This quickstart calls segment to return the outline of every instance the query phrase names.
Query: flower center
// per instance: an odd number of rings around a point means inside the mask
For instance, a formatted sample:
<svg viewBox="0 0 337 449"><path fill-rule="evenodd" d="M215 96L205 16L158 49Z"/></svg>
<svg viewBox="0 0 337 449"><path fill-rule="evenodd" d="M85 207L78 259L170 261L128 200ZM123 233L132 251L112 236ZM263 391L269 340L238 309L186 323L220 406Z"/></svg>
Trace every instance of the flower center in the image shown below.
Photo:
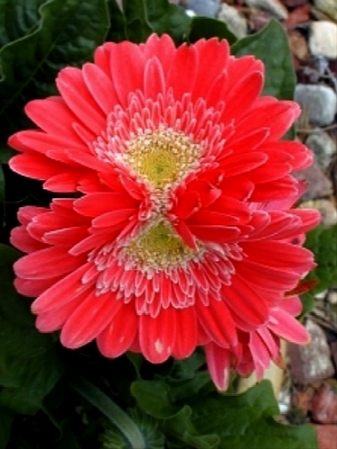
<svg viewBox="0 0 337 449"><path fill-rule="evenodd" d="M174 183L181 180L189 171L197 166L201 151L200 146L192 142L190 138L181 132L177 132L170 129L163 130L163 129L141 135L128 142L126 151L124 155L124 160L146 181L156 189L163 190L166 186L170 186Z"/></svg>
<svg viewBox="0 0 337 449"><path fill-rule="evenodd" d="M180 266L197 254L197 252L192 250L184 244L181 238L174 234L168 223L163 222L159 222L145 231L134 240L130 241L125 250L125 254L131 257L138 267L150 267L156 269L162 269Z"/></svg>

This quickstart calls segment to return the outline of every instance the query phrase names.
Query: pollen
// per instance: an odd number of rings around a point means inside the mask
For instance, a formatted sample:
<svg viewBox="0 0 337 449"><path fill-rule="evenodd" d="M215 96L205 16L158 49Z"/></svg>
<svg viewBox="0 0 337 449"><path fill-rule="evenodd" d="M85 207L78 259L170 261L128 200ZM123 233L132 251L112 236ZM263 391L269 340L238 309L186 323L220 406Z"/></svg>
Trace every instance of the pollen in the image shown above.
<svg viewBox="0 0 337 449"><path fill-rule="evenodd" d="M191 138L181 132L179 132L169 129L145 133L128 142L126 151L124 155L124 159L135 172L155 189L162 190L167 186L171 186L175 183L182 180L191 170L197 167L200 156L201 150L200 146L192 142Z"/></svg>
<svg viewBox="0 0 337 449"><path fill-rule="evenodd" d="M134 260L139 267L150 267L156 269L163 269L181 266L197 254L184 243L180 237L176 235L168 223L163 221L158 223L146 230L134 240L128 243L125 253Z"/></svg>

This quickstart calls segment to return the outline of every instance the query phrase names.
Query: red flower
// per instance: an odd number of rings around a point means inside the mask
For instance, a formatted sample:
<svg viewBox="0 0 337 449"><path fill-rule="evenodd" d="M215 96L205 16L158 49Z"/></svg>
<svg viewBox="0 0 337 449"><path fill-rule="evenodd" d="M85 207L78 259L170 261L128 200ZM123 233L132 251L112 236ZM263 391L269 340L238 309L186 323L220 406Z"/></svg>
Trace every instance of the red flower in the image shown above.
<svg viewBox="0 0 337 449"><path fill-rule="evenodd" d="M300 113L297 104L260 95L264 79L262 63L249 56L236 59L230 55L227 42L213 39L175 48L170 37L152 35L144 45L107 43L96 50L94 64L86 63L82 69L68 68L61 71L56 81L60 96L29 102L25 112L40 129L18 132L9 139L10 146L22 152L10 161L11 168L20 174L42 180L46 189L65 194L66 198L54 199L49 208L23 207L19 213L20 226L12 231L12 244L26 253L15 265L16 287L23 295L37 297L32 306L40 332L50 332L61 329L61 341L67 348L77 348L95 339L102 354L108 357L116 357L129 350L141 352L150 362L161 363L169 357L186 358L200 345L234 354L240 369L242 339L250 339L251 368L259 366L253 340L261 338L271 359L276 353L275 344L261 336L277 328L278 335L287 337L287 329L295 320L284 312L285 296L314 265L311 253L296 242L320 220L316 211L292 209L303 188L291 174L311 164L311 153L300 143L279 140ZM217 362L207 348L211 374L219 388L226 388L226 382L217 375L213 365ZM302 335L304 330L298 325L295 329Z"/></svg>

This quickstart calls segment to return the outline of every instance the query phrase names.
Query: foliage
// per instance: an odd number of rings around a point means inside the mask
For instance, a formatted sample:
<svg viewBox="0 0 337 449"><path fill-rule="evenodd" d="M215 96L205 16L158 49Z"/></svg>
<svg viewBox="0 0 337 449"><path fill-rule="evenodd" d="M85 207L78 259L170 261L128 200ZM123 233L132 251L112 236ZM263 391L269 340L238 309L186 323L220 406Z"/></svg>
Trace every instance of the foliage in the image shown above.
<svg viewBox="0 0 337 449"><path fill-rule="evenodd" d="M233 449L281 447L317 449L312 427L308 426L284 426L273 420L279 409L269 384L262 383L241 395L230 393L222 395L215 391L204 365L203 353L197 352L186 361L170 361L159 366L151 366L139 356L130 354L115 360L102 360L93 344L73 352L60 347L57 336L40 334L35 330L34 319L29 310L29 300L18 295L13 286L12 264L20 254L7 245L10 228L16 226L16 210L24 204L48 204L50 195L43 191L39 182L24 179L10 172L6 164L13 152L6 144L9 134L32 125L23 113L24 105L33 98L43 98L56 93L54 80L59 70L68 65L78 66L91 59L95 48L106 40L118 42L126 39L136 42L144 41L152 32L170 34L177 44L212 37L225 38L232 44L235 55L252 54L262 59L266 66L266 93L285 99L292 98L294 78L288 45L282 27L274 21L258 34L238 40L221 21L199 17L190 19L182 9L164 0L124 0L122 12L114 0L0 0L0 161L4 164L0 176L0 219L3 224L0 252L0 449L32 448L69 449L103 448L108 449L158 449L162 448ZM323 267L314 274L324 279L326 267L332 264L326 253L328 234L318 230L308 241L313 243Z"/></svg>

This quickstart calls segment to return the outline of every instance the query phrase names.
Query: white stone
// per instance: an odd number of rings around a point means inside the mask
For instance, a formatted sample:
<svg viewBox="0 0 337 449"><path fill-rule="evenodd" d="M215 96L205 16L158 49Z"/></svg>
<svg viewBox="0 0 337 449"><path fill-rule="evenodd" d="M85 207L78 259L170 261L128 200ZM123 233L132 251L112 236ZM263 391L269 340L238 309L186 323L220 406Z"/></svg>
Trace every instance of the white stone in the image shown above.
<svg viewBox="0 0 337 449"><path fill-rule="evenodd" d="M237 9L223 2L220 12L219 11L218 19L226 23L230 31L231 31L239 38L245 37L247 34L247 21L240 13Z"/></svg>
<svg viewBox="0 0 337 449"><path fill-rule="evenodd" d="M337 21L337 1L335 0L314 0L314 6L329 16L336 21Z"/></svg>
<svg viewBox="0 0 337 449"><path fill-rule="evenodd" d="M245 3L249 6L250 6L267 11L273 15L277 18L281 20L284 20L288 18L288 12L284 5L278 0L246 0Z"/></svg>
<svg viewBox="0 0 337 449"><path fill-rule="evenodd" d="M325 132L319 128L315 128L310 134L305 141L305 143L314 153L317 161L319 165L322 169L326 169L330 164L333 156L336 151L336 142Z"/></svg>
<svg viewBox="0 0 337 449"><path fill-rule="evenodd" d="M329 21L317 21L311 23L311 30L309 40L309 47L312 55L322 55L329 59L337 59L337 24Z"/></svg>
<svg viewBox="0 0 337 449"><path fill-rule="evenodd" d="M335 91L330 87L322 85L298 84L295 90L295 101L299 103L302 109L302 116L310 122L311 124L319 126L327 126L333 122L337 111L337 97Z"/></svg>

